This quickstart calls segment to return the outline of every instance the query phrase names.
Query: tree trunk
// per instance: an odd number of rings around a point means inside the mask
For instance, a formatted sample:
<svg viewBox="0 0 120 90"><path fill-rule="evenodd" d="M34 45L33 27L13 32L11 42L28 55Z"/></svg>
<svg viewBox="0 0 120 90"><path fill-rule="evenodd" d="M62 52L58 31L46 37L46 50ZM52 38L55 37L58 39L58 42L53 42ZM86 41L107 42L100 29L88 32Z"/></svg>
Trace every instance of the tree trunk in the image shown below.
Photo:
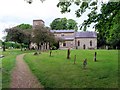
<svg viewBox="0 0 120 90"><path fill-rule="evenodd" d="M5 50L6 52L5 48L5 42L2 42L3 48L2 46L4 52Z"/></svg>

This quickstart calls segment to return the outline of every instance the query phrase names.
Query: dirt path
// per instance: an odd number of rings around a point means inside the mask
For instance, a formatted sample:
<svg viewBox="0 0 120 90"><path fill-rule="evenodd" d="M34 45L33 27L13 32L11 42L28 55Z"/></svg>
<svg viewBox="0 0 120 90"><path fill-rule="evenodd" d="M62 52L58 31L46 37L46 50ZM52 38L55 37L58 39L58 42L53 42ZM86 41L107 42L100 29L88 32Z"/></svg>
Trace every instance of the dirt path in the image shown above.
<svg viewBox="0 0 120 90"><path fill-rule="evenodd" d="M13 71L12 75L12 79L11 88L43 88L43 86L39 83L37 79L31 72L28 66L24 61L23 59L24 55L25 54L20 54L22 55L18 55L16 58L16 65Z"/></svg>

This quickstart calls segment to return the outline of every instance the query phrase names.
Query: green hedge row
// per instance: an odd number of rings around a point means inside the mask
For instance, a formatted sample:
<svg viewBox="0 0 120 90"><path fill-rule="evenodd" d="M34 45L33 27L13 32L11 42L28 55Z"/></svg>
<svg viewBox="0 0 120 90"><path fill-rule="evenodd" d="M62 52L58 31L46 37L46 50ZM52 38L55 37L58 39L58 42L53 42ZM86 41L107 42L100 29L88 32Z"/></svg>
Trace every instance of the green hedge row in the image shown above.
<svg viewBox="0 0 120 90"><path fill-rule="evenodd" d="M5 42L5 47L8 48L20 48L22 46L18 43L10 42ZM27 45L23 44L22 45L23 48L27 47Z"/></svg>

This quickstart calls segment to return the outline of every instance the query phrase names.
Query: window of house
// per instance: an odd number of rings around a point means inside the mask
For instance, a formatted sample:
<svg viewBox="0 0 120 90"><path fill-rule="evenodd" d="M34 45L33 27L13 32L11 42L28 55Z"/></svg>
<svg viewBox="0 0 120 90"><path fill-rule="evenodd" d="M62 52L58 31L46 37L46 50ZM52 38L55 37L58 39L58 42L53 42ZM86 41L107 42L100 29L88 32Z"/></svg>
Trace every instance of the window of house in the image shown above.
<svg viewBox="0 0 120 90"><path fill-rule="evenodd" d="M66 46L66 43L64 41L63 46Z"/></svg>
<svg viewBox="0 0 120 90"><path fill-rule="evenodd" d="M80 46L80 41L78 41L78 46Z"/></svg>
<svg viewBox="0 0 120 90"><path fill-rule="evenodd" d="M92 46L92 39L90 42L90 46Z"/></svg>

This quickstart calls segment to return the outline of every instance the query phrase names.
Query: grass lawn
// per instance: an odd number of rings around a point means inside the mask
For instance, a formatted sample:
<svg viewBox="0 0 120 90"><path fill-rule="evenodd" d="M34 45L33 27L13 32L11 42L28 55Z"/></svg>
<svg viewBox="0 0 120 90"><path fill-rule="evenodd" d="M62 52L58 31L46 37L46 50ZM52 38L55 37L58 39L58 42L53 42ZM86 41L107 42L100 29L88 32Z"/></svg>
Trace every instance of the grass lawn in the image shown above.
<svg viewBox="0 0 120 90"><path fill-rule="evenodd" d="M50 52L45 52L40 55L36 56L33 55L33 53L26 54L24 58L25 60L28 64L31 70L37 77L39 81L43 84L45 88L117 88L118 86L118 50L71 50L71 59L69 60L66 59L67 50L54 50L56 51L52 51L52 55L50 58L49 53ZM83 69L82 66L84 65L82 65L84 58L87 58L88 63L86 69ZM94 54L95 51L97 52L97 62L93 62L93 58ZM78 56L77 57L75 66L74 63L73 65L74 60L74 55Z"/></svg>
<svg viewBox="0 0 120 90"><path fill-rule="evenodd" d="M12 70L15 65L15 60L17 55L20 54L30 52L32 51L27 51L13 50L5 50L7 51L1 53L5 56L5 57L1 59L0 60L2 60L2 88L9 88L10 86L11 78L11 74Z"/></svg>

